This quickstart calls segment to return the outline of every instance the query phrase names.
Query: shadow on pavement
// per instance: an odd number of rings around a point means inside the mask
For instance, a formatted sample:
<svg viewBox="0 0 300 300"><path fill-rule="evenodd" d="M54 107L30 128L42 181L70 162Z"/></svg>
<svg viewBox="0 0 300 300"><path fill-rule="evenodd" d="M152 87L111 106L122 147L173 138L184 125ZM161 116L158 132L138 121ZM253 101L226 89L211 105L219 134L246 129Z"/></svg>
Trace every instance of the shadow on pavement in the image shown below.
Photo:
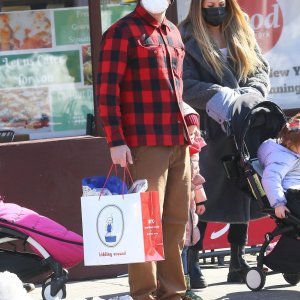
<svg viewBox="0 0 300 300"><path fill-rule="evenodd" d="M300 292L294 291L285 291L279 290L281 291L277 291L261 290L263 291L255 292L242 292L230 293L214 300L242 300L240 299L247 300L259 300L263 299L278 300L284 299L293 300L299 300L300 298Z"/></svg>
<svg viewBox="0 0 300 300"><path fill-rule="evenodd" d="M117 294L112 294L102 295L100 299L100 296L99 299L112 300L127 300L132 299L129 295L128 297L128 293L115 293ZM96 298L91 298L91 300L99 300ZM86 298L85 300L90 300L90 298Z"/></svg>

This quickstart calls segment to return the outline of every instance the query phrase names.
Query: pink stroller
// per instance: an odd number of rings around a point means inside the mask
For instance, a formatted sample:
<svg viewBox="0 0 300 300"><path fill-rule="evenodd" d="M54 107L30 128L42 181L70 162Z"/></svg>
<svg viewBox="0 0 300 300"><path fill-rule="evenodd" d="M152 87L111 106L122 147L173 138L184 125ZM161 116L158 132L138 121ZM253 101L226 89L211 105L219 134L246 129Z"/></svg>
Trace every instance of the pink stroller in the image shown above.
<svg viewBox="0 0 300 300"><path fill-rule="evenodd" d="M83 241L81 236L67 229L54 221L31 210L12 203L5 203L0 200L0 244L4 244L8 245L16 241L23 241L23 245L28 244L32 251L24 250L24 252L13 250L8 250L7 247L0 249L0 271L9 271L18 275L23 282L27 282L32 278L40 274L45 273L51 273L45 280L42 286L42 296L44 300L58 299L62 299L66 298L66 288L65 284L68 279L68 273L67 269L74 266L83 260Z"/></svg>

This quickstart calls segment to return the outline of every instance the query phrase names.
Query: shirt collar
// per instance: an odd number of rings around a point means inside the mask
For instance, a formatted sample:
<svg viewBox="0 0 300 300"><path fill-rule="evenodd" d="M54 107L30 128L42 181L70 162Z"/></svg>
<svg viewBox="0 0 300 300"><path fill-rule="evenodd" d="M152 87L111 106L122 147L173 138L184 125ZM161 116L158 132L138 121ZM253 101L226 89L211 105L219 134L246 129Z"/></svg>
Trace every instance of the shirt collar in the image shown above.
<svg viewBox="0 0 300 300"><path fill-rule="evenodd" d="M135 12L143 19L148 23L153 26L157 28L161 26L161 25L166 26L170 31L170 27L167 21L166 17L164 18L162 23L161 24L152 16L142 7L140 3L138 3L135 9Z"/></svg>

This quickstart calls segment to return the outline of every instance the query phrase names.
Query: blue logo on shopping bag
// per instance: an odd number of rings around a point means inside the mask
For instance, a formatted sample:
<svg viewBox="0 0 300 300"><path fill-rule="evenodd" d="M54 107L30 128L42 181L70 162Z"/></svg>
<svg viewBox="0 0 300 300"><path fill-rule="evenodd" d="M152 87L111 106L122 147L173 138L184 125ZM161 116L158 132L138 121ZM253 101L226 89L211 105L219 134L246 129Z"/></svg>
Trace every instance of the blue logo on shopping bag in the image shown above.
<svg viewBox="0 0 300 300"><path fill-rule="evenodd" d="M124 219L123 214L121 210L118 206L114 205L108 205L103 207L99 214L97 218L97 230L98 236L101 242L105 245L109 247L114 247L121 241L124 231Z"/></svg>

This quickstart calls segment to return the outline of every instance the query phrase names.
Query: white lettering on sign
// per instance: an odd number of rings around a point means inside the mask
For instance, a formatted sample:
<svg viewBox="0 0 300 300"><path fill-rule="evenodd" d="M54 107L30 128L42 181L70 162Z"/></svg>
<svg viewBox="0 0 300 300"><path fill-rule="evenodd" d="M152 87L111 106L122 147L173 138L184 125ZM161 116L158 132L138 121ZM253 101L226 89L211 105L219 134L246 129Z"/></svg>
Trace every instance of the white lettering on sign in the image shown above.
<svg viewBox="0 0 300 300"><path fill-rule="evenodd" d="M37 55L39 56L35 56L28 58L17 58L10 61L9 62L8 57L3 57L2 59L2 63L4 63L6 67L32 66L35 65L42 66L57 65L61 65L65 64L66 60L65 56L44 55Z"/></svg>
<svg viewBox="0 0 300 300"><path fill-rule="evenodd" d="M77 10L76 13L76 17L79 18L89 17L89 14L87 10Z"/></svg>
<svg viewBox="0 0 300 300"><path fill-rule="evenodd" d="M259 30L263 28L269 29L274 28L272 29L278 28L280 27L279 20L279 5L278 3L273 5L273 12L265 16L263 14L257 13L252 15L250 19L251 25L254 30Z"/></svg>
<svg viewBox="0 0 300 300"><path fill-rule="evenodd" d="M50 74L43 74L45 75L35 76L26 76L20 75L18 78L18 85L21 86L28 86L46 84L50 84L54 82L54 76Z"/></svg>
<svg viewBox="0 0 300 300"><path fill-rule="evenodd" d="M72 26L71 26L73 30L77 31L80 30L89 30L90 28L88 24L72 24Z"/></svg>

